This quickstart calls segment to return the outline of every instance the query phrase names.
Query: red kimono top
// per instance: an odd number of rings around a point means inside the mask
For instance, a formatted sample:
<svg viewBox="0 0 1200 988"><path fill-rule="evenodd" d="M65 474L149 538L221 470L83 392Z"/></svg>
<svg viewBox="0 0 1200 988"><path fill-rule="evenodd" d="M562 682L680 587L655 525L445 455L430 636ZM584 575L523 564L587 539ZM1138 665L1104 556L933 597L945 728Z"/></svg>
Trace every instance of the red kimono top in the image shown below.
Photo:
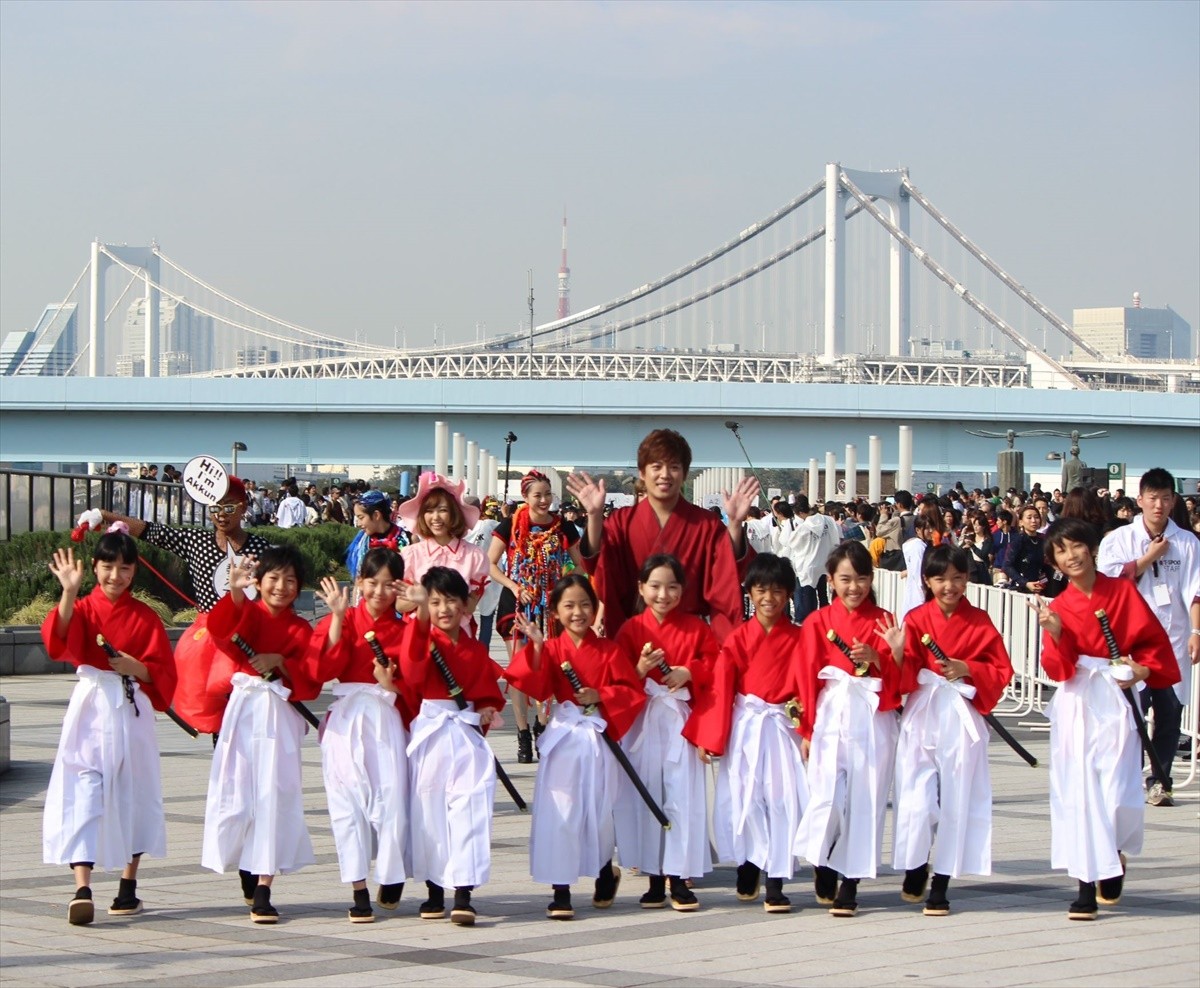
<svg viewBox="0 0 1200 988"><path fill-rule="evenodd" d="M734 701L739 694L756 696L771 704L785 703L799 694L802 644L801 628L782 617L769 632L756 618L744 623L725 641L716 662L711 690L697 702L683 732L685 738L695 745L715 755L723 754L730 733Z"/></svg>
<svg viewBox="0 0 1200 988"><path fill-rule="evenodd" d="M649 609L628 619L621 627L616 640L633 664L635 673L644 646L648 643L656 650L661 648L669 665L686 667L693 677L688 686L694 704L699 696L711 689L713 672L720 647L710 626L700 618L677 609L668 613L661 624ZM651 669L646 678L662 684L664 674L657 667Z"/></svg>
<svg viewBox="0 0 1200 988"><path fill-rule="evenodd" d="M906 637L901 680L901 692L907 694L916 689L919 670L927 668L941 675L941 668L931 651L920 642L923 635L929 634L948 657L965 662L969 669L967 681L976 688L976 695L970 701L980 714L990 713L1013 676L1011 661L1001 637L986 612L974 606L964 597L958 603L952 615L945 617L936 601L929 601L908 613L905 619Z"/></svg>
<svg viewBox="0 0 1200 988"><path fill-rule="evenodd" d="M69 662L77 668L84 665L107 671L114 671L103 648L95 642L97 635L101 633L112 647L144 662L150 677L150 682L137 681L155 710L163 711L169 707L176 687L176 669L172 651L161 621L154 611L127 592L121 594L115 602L110 602L98 585L85 597L77 599L65 639L55 634L58 617L57 606L42 624L42 638L51 660Z"/></svg>
<svg viewBox="0 0 1200 988"><path fill-rule="evenodd" d="M328 641L328 630L333 618L331 614L322 618L313 631L304 660L304 675L308 680L320 684L335 680L344 683L376 683L373 670L376 661L373 649L364 637L366 632L373 631L379 644L389 659L399 664L402 658L408 624L392 609L376 620L372 618L364 601L355 607L347 610L339 641L331 646ZM401 674L395 680L398 710L407 726L416 714L420 700L415 691Z"/></svg>
<svg viewBox="0 0 1200 988"><path fill-rule="evenodd" d="M604 605L604 621L607 635L613 637L633 613L637 598L637 579L642 563L651 555L668 552L679 560L688 577L678 611L709 618L718 641L723 641L743 620L741 573L756 553L748 545L742 561L735 560L727 528L713 513L680 498L665 526L661 526L648 499L636 505L615 510L605 521L599 548L587 545L586 534L581 546L587 571L596 575L596 589Z"/></svg>
<svg viewBox="0 0 1200 988"><path fill-rule="evenodd" d="M901 704L901 668L894 660L890 647L878 633L876 622L888 613L871 601L865 600L854 610L848 610L840 599L835 599L833 603L806 617L801 630L801 674L799 696L802 707L800 733L811 740L820 693L827 681L818 678L823 667L834 666L854 676L854 663L826 636L832 628L849 646L857 641L870 646L880 653L880 669L870 668L867 675L882 679L878 710L883 711L897 710Z"/></svg>
<svg viewBox="0 0 1200 988"><path fill-rule="evenodd" d="M234 604L231 594L226 594L209 614L208 631L213 637L217 650L208 679L208 693L228 695L231 691L231 678L239 671L255 677L259 675L243 652L231 642L235 632L257 653L275 653L284 656L284 664L278 675L291 690L289 700L302 701L313 699L320 693L321 683L314 680L307 674L305 658L312 634L312 627L289 607L274 617L260 600L244 600L240 607Z"/></svg>
<svg viewBox="0 0 1200 988"><path fill-rule="evenodd" d="M1151 671L1146 684L1151 688L1167 688L1180 681L1180 672L1169 637L1133 582L1097 573L1091 596L1070 585L1050 603L1050 608L1061 617L1063 627L1059 642L1055 642L1048 632L1043 631L1040 664L1050 678L1063 683L1073 677L1080 656L1108 658L1109 652L1095 611L1105 609L1122 656L1128 656Z"/></svg>
<svg viewBox="0 0 1200 988"><path fill-rule="evenodd" d="M490 706L499 712L506 704L497 681L504 672L490 657L486 648L468 634L460 632L457 643L453 642L439 629L411 618L405 622L406 632L400 655L400 674L413 691L416 710L423 699L436 700L452 699L446 682L432 658L430 645L436 645L461 691L463 700L474 703L475 711Z"/></svg>
<svg viewBox="0 0 1200 988"><path fill-rule="evenodd" d="M574 702L575 692L561 668L561 662L570 661L583 686L596 689L600 695L599 712L607 723L606 733L614 740L619 740L633 724L645 703L644 686L628 656L615 641L599 638L590 631L577 647L566 632L543 643L538 670L532 667L533 649L529 643L515 654L505 673L506 678L513 687L541 701L553 698L561 702Z"/></svg>

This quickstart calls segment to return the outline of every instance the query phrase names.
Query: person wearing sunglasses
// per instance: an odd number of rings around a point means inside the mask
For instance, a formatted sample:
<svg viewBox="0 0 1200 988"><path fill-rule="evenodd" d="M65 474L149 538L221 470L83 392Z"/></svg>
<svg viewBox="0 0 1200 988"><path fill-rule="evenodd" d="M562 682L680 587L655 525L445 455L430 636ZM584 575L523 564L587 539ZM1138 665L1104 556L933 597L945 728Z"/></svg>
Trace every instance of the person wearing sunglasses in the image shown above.
<svg viewBox="0 0 1200 988"><path fill-rule="evenodd" d="M105 511L100 512L106 523L125 522L131 536L166 550L185 560L198 613L195 621L181 636L175 649L175 659L179 680L172 705L177 715L197 730L215 734L219 729L226 699L225 693L210 695L206 689L214 650L207 628L208 614L229 590L230 569L235 558L246 557L258 558L271 546L267 540L242 528L248 505L246 488L240 478L230 477L225 495L207 509L212 528L177 528ZM250 597L256 592L251 586L246 592Z"/></svg>

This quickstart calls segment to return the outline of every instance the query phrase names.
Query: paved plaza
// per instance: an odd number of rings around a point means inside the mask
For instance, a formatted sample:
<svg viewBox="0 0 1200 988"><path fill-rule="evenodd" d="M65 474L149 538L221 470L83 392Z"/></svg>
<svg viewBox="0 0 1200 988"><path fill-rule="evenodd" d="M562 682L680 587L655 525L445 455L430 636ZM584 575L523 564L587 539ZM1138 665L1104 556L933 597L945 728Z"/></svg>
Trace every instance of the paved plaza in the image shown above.
<svg viewBox="0 0 1200 988"><path fill-rule="evenodd" d="M349 890L340 884L323 792L318 748L311 733L304 745L305 806L318 864L276 881L272 899L282 914L278 927L254 926L242 902L237 876L204 872L199 865L204 802L211 750L207 737L193 742L162 715L158 719L170 857L144 861L138 889L147 910L135 918L107 917L117 875L95 874L96 922L87 928L67 925L66 906L74 887L67 869L42 865L40 835L45 791L73 676L34 676L0 679L0 691L12 704L12 769L0 781L0 985L276 986L378 984L469 986L535 985L724 988L746 985L1171 985L1195 986L1200 965L1200 819L1196 784L1178 792L1175 808L1147 808L1146 851L1132 862L1123 900L1090 924L1065 918L1075 883L1049 871L1047 734L1015 731L1044 764L1033 771L993 737L991 759L995 797L994 874L986 879L965 878L951 885L952 916L932 919L899 900L900 877L889 872L860 886L858 917L837 920L815 904L806 867L788 887L795 911L779 917L733 898L733 869L721 867L695 885L703 909L691 915L637 907L646 880L627 874L611 911L592 909L590 883L575 887L576 920L559 924L543 918L550 891L528 879L528 817L518 813L498 786L492 881L474 896L481 917L474 929L416 918L425 888L408 887L397 913L379 910L371 926L348 923ZM492 743L525 796L532 798L536 766L517 766L511 717ZM328 691L312 706L322 711L331 699Z"/></svg>

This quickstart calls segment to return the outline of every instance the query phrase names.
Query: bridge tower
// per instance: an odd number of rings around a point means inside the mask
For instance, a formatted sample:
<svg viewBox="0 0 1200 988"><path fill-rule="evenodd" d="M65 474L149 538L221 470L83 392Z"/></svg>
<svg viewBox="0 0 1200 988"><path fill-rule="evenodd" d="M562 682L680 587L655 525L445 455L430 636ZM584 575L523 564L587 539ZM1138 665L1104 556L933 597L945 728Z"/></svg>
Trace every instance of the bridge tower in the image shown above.
<svg viewBox="0 0 1200 988"><path fill-rule="evenodd" d="M565 207L562 228L561 264L557 274L558 282L558 292L557 319L566 319L570 314L569 285L570 272L567 260L567 219Z"/></svg>
<svg viewBox="0 0 1200 988"><path fill-rule="evenodd" d="M843 174L866 195L884 203L894 224L907 235L910 231L910 196L902 185L908 174L907 169L872 172L844 169L835 161L826 165L825 190L825 277L823 362L831 364L845 351L845 229L847 193L842 181ZM893 236L890 244L888 356L908 356L910 331L910 256L903 244Z"/></svg>
<svg viewBox="0 0 1200 988"><path fill-rule="evenodd" d="M145 361L143 376L153 377L158 375L159 356L160 300L160 263L157 243L145 248L131 247L124 245L108 245L96 240L91 244L90 275L89 353L89 377L105 376L105 352L104 347L106 308L105 277L110 265L116 262L140 270L146 299L145 343L144 347Z"/></svg>

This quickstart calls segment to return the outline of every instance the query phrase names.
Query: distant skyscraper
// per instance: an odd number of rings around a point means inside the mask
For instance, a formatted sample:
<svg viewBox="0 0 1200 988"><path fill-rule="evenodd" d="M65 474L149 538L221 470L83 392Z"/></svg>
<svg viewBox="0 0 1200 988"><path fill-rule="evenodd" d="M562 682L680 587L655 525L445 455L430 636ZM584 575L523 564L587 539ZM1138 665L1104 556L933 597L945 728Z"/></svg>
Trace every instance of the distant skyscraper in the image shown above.
<svg viewBox="0 0 1200 988"><path fill-rule="evenodd" d="M570 315L569 282L570 272L567 259L567 217L565 207L562 228L561 263L558 273L558 296L557 319L565 319Z"/></svg>
<svg viewBox="0 0 1200 988"><path fill-rule="evenodd" d="M280 359L280 354L278 350L271 350L264 346L246 347L237 349L235 353L235 367L241 369L272 363L278 363Z"/></svg>
<svg viewBox="0 0 1200 988"><path fill-rule="evenodd" d="M77 358L77 305L72 304L47 306L34 329L28 332L7 334L0 349L0 370L4 375L29 376L66 376Z"/></svg>
<svg viewBox="0 0 1200 988"><path fill-rule="evenodd" d="M172 298L163 298L160 305L159 322L159 374L168 376L176 374L199 373L215 369L215 336L212 318L197 312L185 302L180 302ZM134 300L128 310L123 330L123 352L117 358L116 376L141 376L144 368L146 303L145 297Z"/></svg>
<svg viewBox="0 0 1200 988"><path fill-rule="evenodd" d="M1170 308L1142 308L1140 302L1140 297L1135 293L1133 306L1078 309L1073 310L1073 330L1083 339L1106 355L1116 357L1126 355L1143 359L1159 359L1190 360L1193 356L1191 326Z"/></svg>

